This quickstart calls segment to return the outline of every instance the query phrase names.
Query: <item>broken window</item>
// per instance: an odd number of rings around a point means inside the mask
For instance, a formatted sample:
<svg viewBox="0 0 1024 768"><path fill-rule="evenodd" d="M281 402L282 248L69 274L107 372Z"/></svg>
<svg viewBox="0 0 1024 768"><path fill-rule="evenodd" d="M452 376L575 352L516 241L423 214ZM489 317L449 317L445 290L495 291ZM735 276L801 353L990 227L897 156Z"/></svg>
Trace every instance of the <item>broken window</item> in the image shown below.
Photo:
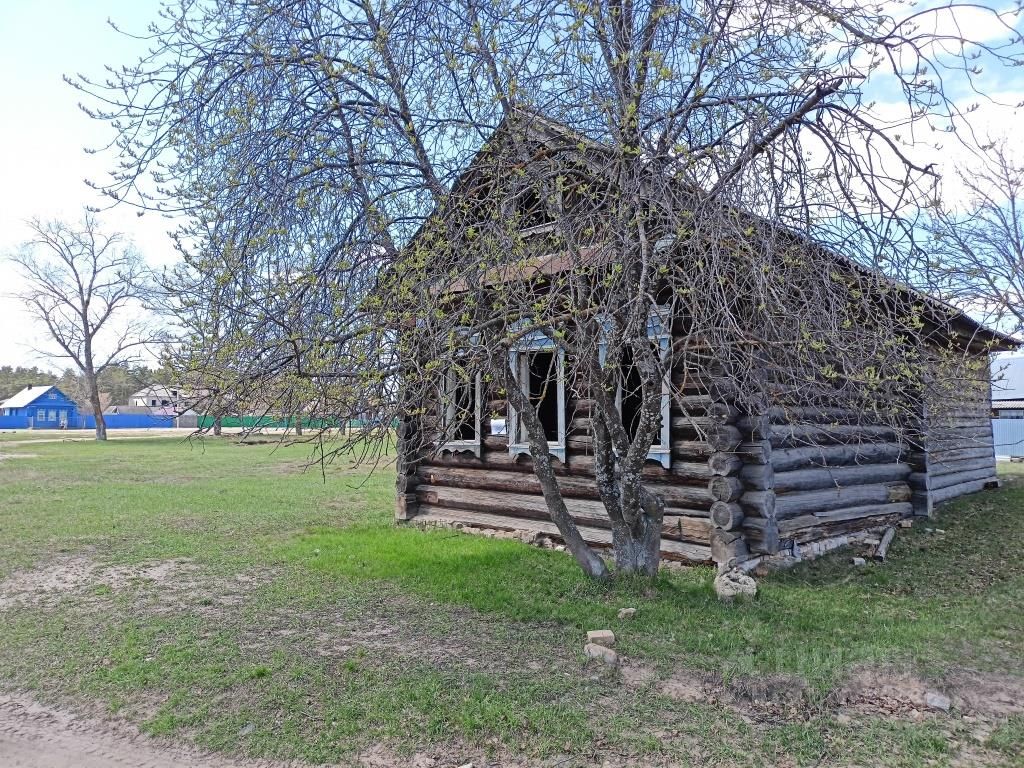
<svg viewBox="0 0 1024 768"><path fill-rule="evenodd" d="M652 309L648 322L647 334L656 352L663 358L664 374L661 384L660 407L660 427L648 452L647 458L661 463L667 469L671 464L670 421L671 364L669 360L671 336L671 326L668 308L659 306ZM635 437L638 429L643 403L642 376L634 361L632 350L627 348L620 353L619 382L616 393L616 402L626 430L631 440ZM606 345L602 343L601 348L602 365L606 354Z"/></svg>
<svg viewBox="0 0 1024 768"><path fill-rule="evenodd" d="M482 378L480 373L458 368L445 373L440 394L439 404L441 451L470 451L479 456L481 440L482 390Z"/></svg>
<svg viewBox="0 0 1024 768"><path fill-rule="evenodd" d="M513 373L521 390L530 400L543 426L550 453L561 460L565 461L566 438L564 353L556 348L549 338L538 332L530 335L521 341L518 347L511 352L511 364ZM525 425L510 404L508 433L510 437L509 451L512 455L529 454L529 440Z"/></svg>

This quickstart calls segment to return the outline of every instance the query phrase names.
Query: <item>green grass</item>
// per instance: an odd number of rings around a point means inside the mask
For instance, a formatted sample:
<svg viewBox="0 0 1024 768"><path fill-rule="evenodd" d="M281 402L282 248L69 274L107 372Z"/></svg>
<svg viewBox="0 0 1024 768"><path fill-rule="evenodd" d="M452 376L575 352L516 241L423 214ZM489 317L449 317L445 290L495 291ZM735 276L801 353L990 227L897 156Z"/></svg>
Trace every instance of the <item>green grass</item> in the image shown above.
<svg viewBox="0 0 1024 768"><path fill-rule="evenodd" d="M0 579L69 563L88 566L81 585L4 605L0 584L0 689L27 690L42 698L87 707L91 701L157 735L183 736L213 749L276 758L347 762L365 746L381 742L398 751L426 750L461 764L465 755L565 756L568 766L623 754L635 762L814 765L873 762L910 766L954 761L971 728L954 716L920 722L865 715L849 725L838 723L830 694L858 666L908 671L941 686L966 671L1018 680L1024 673L1024 575L1017 564L1023 543L1024 465L1008 465L1008 487L950 505L938 519L899 534L886 564L852 570L844 553L762 580L757 601L727 606L713 599L710 568L665 573L653 586L630 581L601 586L585 579L568 556L511 542L392 525L393 474L386 467L369 476L344 462L309 466L311 446L156 440L7 445L6 451L34 456L0 461ZM810 686L793 712L780 704L744 720L720 702L689 703L662 694L661 682L680 674L714 674L735 694L767 676L784 687ZM585 664L580 653L585 630L611 626L632 669L644 671L640 682ZM989 764L1008 763L1024 744L1020 718L995 721L989 742L975 747ZM640 609L632 622L615 618L623 605ZM162 576L148 567L171 559L178 563Z"/></svg>

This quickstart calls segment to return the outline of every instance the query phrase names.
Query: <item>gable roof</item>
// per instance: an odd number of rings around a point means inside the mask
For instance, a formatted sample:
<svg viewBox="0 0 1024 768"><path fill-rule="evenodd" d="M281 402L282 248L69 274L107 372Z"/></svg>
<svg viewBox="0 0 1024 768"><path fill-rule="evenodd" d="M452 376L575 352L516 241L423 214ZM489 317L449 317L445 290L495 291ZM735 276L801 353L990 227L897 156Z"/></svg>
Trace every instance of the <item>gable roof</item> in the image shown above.
<svg viewBox="0 0 1024 768"><path fill-rule="evenodd" d="M992 389L992 399L995 406L997 401L1016 400L1024 400L1024 357L1004 357L993 360L992 367L993 384Z"/></svg>
<svg viewBox="0 0 1024 768"><path fill-rule="evenodd" d="M611 146L578 133L569 126L536 113L517 107L499 123L488 140L454 182L447 196L421 224L408 243L413 244L422 236L430 219L445 216L457 195L465 194L480 175L486 159L511 131L519 131L528 139L550 148L567 153L585 162L590 158L609 157L614 150ZM1022 344L1021 340L985 325L950 303L885 274L879 269L862 264L852 257L841 254L807 234L747 211L735 211L740 215L826 253L847 268L864 277L882 281L924 304L932 322L957 334L969 347L976 342L986 342L991 345L988 351L1005 351L1018 349ZM554 274L566 268L565 261L559 253L541 255L530 264L517 266L508 274L500 273L499 281ZM700 195L702 190L692 189L686 193ZM464 285L454 290L466 290ZM1019 396L1024 397L1024 388Z"/></svg>
<svg viewBox="0 0 1024 768"><path fill-rule="evenodd" d="M31 404L52 390L56 390L55 385L30 385L19 392L1 403L0 407L7 408L14 408L25 407Z"/></svg>

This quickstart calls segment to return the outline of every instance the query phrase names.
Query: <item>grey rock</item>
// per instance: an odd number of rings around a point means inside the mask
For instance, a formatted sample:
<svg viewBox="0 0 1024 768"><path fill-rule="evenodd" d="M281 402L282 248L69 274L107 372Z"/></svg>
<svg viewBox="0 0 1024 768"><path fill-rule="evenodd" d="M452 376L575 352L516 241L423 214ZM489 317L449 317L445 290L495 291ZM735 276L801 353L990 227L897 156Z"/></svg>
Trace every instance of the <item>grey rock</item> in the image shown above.
<svg viewBox="0 0 1024 768"><path fill-rule="evenodd" d="M861 557L855 557L851 559L854 566L864 566L867 562L865 558Z"/></svg>
<svg viewBox="0 0 1024 768"><path fill-rule="evenodd" d="M618 611L618 619L629 619L634 617L637 611L637 608L623 608Z"/></svg>
<svg viewBox="0 0 1024 768"><path fill-rule="evenodd" d="M951 700L946 696L938 692L930 691L925 693L924 702L929 708L946 712L950 711L951 705Z"/></svg>
<svg viewBox="0 0 1024 768"><path fill-rule="evenodd" d="M714 581L714 589L719 598L724 601L731 601L737 598L752 598L756 596L757 590L757 583L752 577L740 570L735 568L719 574Z"/></svg>
<svg viewBox="0 0 1024 768"><path fill-rule="evenodd" d="M619 659L617 654L614 650L598 644L592 643L587 643L584 647L584 652L587 658L601 661L610 666L616 667L619 663Z"/></svg>

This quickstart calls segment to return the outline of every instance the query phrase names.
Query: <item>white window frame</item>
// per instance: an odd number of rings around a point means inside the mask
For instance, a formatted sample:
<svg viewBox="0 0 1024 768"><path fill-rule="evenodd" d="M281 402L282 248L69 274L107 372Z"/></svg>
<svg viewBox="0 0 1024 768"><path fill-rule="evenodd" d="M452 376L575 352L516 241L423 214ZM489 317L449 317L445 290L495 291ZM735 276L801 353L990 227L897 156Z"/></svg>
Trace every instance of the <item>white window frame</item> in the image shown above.
<svg viewBox="0 0 1024 768"><path fill-rule="evenodd" d="M553 341L540 331L535 331L520 339L509 353L509 363L514 378L522 393L529 398L529 354L536 352L554 352L556 365L557 437L555 441L548 441L548 452L565 464L566 459L566 428L565 353ZM519 417L511 402L508 402L508 412L507 431L509 438L509 454L513 457L530 454L529 442L523 436Z"/></svg>
<svg viewBox="0 0 1024 768"><path fill-rule="evenodd" d="M647 454L647 460L657 461L666 469L671 469L671 423L670 416L671 394L671 362L669 358L671 346L671 319L670 308L666 306L656 306L651 309L647 324L647 337L657 343L660 354L665 358L666 365L662 385L660 408L661 412L661 428L658 442L653 443ZM616 406L621 416L622 410L622 383L620 370L618 384L616 390ZM603 368L607 353L607 342L601 341L599 345L599 361Z"/></svg>
<svg viewBox="0 0 1024 768"><path fill-rule="evenodd" d="M481 455L482 435L482 415L483 407L482 398L482 373L478 372L472 377L474 406L474 422L475 438L467 440L449 440L441 444L438 448L438 452L472 452L478 459ZM441 435L447 434L455 414L454 392L459 383L456 373L450 370L445 373L443 381L444 391L439 405L443 406L444 412L439 414L441 425Z"/></svg>
<svg viewBox="0 0 1024 768"><path fill-rule="evenodd" d="M36 419L42 421L46 421L46 408L37 408Z"/></svg>

